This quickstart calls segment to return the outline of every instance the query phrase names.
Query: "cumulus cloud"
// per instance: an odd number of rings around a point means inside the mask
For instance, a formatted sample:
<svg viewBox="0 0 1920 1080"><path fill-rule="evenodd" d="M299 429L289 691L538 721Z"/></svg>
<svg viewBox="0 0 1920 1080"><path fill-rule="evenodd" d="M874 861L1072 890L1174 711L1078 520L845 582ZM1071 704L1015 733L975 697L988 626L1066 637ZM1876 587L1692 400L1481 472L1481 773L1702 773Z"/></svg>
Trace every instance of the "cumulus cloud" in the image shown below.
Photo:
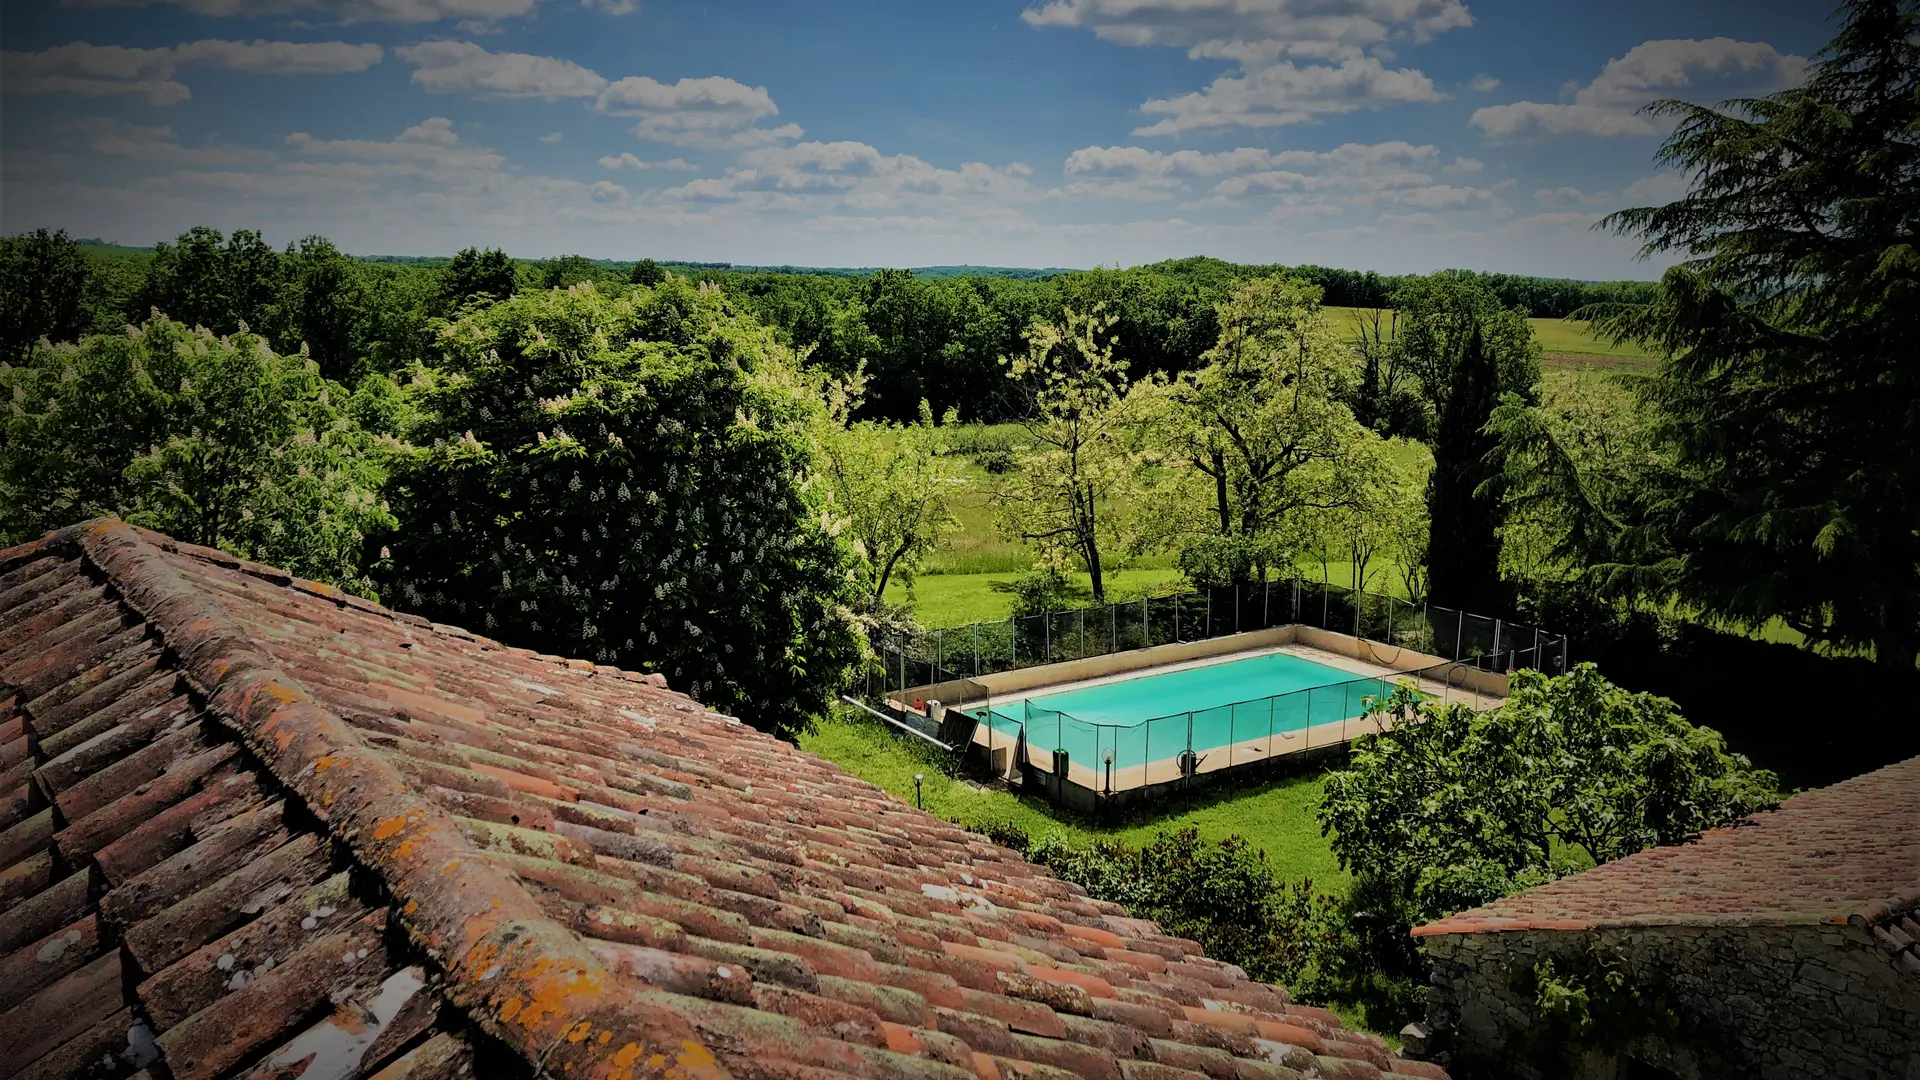
<svg viewBox="0 0 1920 1080"><path fill-rule="evenodd" d="M1588 193L1574 187L1565 185L1551 189L1544 188L1534 191L1533 196L1536 201L1557 205L1588 205L1606 203L1614 201L1614 196L1608 192L1600 192Z"/></svg>
<svg viewBox="0 0 1920 1080"><path fill-rule="evenodd" d="M79 7L143 7L155 2L172 4L196 15L218 18L240 16L278 16L311 13L346 23L379 21L421 24L451 19L482 26L528 14L539 0L67 0Z"/></svg>
<svg viewBox="0 0 1920 1080"><path fill-rule="evenodd" d="M1573 101L1564 104L1523 101L1477 109L1470 122L1492 137L1583 135L1597 137L1653 136L1665 132L1662 123L1638 111L1652 100L1670 97L1699 100L1705 95L1722 96L1732 93L1762 93L1797 84L1805 77L1808 63L1804 57L1781 53L1768 44L1721 37L1709 39L1668 39L1647 41L1607 63L1600 74L1584 87L1569 87Z"/></svg>
<svg viewBox="0 0 1920 1080"><path fill-rule="evenodd" d="M764 87L751 87L726 77L684 78L670 84L641 76L624 78L609 85L599 94L595 107L607 113L640 117L633 131L640 138L678 145L735 148L766 146L797 139L804 133L797 125L788 124L775 128L753 128L759 120L777 115L779 110Z"/></svg>
<svg viewBox="0 0 1920 1080"><path fill-rule="evenodd" d="M856 211L868 214L911 206L938 206L955 212L968 207L982 209L1039 197L1040 193L1028 180L1032 170L1019 162L1000 167L977 162L964 163L956 169L941 168L912 155L887 155L867 143L849 142L811 142L747 150L723 177L698 179L656 193L659 200L669 203L718 204L756 211L830 213Z"/></svg>
<svg viewBox="0 0 1920 1080"><path fill-rule="evenodd" d="M1319 116L1375 109L1394 103L1436 101L1443 98L1426 75L1412 68L1388 69L1375 58L1359 58L1332 65L1319 64L1299 66L1287 61L1217 78L1203 90L1168 99L1151 99L1141 106L1143 112L1163 118L1134 132L1142 136L1176 135L1191 131L1235 127L1271 127L1310 122Z"/></svg>
<svg viewBox="0 0 1920 1080"><path fill-rule="evenodd" d="M1473 21L1465 5L1457 0L1117 0L1049 0L1022 13L1029 25L1089 29L1102 39L1129 46L1186 47L1193 58L1231 59L1250 65L1286 56L1317 59L1349 59L1398 37L1423 42L1446 30L1469 26Z"/></svg>
<svg viewBox="0 0 1920 1080"><path fill-rule="evenodd" d="M255 148L220 146L187 147L182 144L171 127L133 124L106 117L90 117L60 126L61 133L77 135L90 152L114 157L135 158L145 162L189 163L201 166L270 164L279 159L273 151Z"/></svg>
<svg viewBox="0 0 1920 1080"><path fill-rule="evenodd" d="M553 144L562 142L565 139L563 133L555 131L538 137L538 142Z"/></svg>
<svg viewBox="0 0 1920 1080"><path fill-rule="evenodd" d="M1474 76L1470 83L1471 89L1477 92L1489 92L1496 89L1500 86L1500 79L1485 73Z"/></svg>
<svg viewBox="0 0 1920 1080"><path fill-rule="evenodd" d="M617 155L602 156L597 163L604 168L617 170L624 169L639 171L661 170L682 171L694 170L698 167L678 157L665 161L651 161L643 160L628 151Z"/></svg>
<svg viewBox="0 0 1920 1080"><path fill-rule="evenodd" d="M566 59L520 53L493 53L472 42L436 41L395 49L398 58L417 67L411 80L431 93L462 93L487 98L533 98L594 97L607 87L607 79Z"/></svg>
<svg viewBox="0 0 1920 1080"><path fill-rule="evenodd" d="M314 74L358 72L379 63L384 55L380 45L337 42L302 43L259 41L248 42L207 39L169 48L133 48L77 42L36 52L0 52L0 82L8 93L39 94L72 94L89 97L137 95L156 107L176 104L192 96L188 87L174 78L181 67L221 68L257 74Z"/></svg>
<svg viewBox="0 0 1920 1080"><path fill-rule="evenodd" d="M1638 206L1645 205L1663 205L1680 199L1688 194L1691 182L1688 176L1679 172L1661 172L1637 179L1622 190L1621 199L1626 203Z"/></svg>
<svg viewBox="0 0 1920 1080"><path fill-rule="evenodd" d="M1443 168L1443 172L1458 175L1468 175L1480 172L1484 169L1484 163L1474 158L1456 156L1453 161Z"/></svg>

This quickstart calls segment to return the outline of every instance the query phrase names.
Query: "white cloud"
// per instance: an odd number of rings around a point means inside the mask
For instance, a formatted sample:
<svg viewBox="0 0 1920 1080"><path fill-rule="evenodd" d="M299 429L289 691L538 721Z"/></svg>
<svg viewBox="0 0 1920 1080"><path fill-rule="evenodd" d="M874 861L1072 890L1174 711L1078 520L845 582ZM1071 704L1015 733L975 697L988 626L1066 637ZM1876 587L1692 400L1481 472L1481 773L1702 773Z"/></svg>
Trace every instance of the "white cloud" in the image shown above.
<svg viewBox="0 0 1920 1080"><path fill-rule="evenodd" d="M180 67L213 67L258 74L312 74L358 72L379 63L384 53L379 45L336 42L301 43L260 41L246 42L209 39L169 48L130 48L77 42L33 53L13 52L0 53L0 81L8 93L41 94L63 93L91 97L138 95L154 106L174 105L191 97L188 87L174 78Z"/></svg>
<svg viewBox="0 0 1920 1080"><path fill-rule="evenodd" d="M665 203L725 205L749 211L835 213L851 210L869 214L909 207L937 207L948 213L1004 210L1007 203L1038 198L1043 194L1027 180L1032 170L1019 162L1000 167L977 162L964 163L956 169L940 168L912 155L886 155L870 145L857 142L811 142L782 147L768 147L746 151L724 177L697 179L654 194Z"/></svg>
<svg viewBox="0 0 1920 1080"><path fill-rule="evenodd" d="M617 16L629 14L638 8L637 0L581 0L581 6L590 10L598 10L606 14Z"/></svg>
<svg viewBox="0 0 1920 1080"><path fill-rule="evenodd" d="M617 155L602 156L597 163L607 169L628 169L638 171L662 170L677 171L687 171L694 170L698 167L678 157L665 161L651 161L643 160L628 151Z"/></svg>
<svg viewBox="0 0 1920 1080"><path fill-rule="evenodd" d="M607 87L607 81L598 74L565 59L520 53L492 53L472 42L436 41L395 49L398 58L417 67L411 80L431 93L463 93L486 98L532 98L593 97Z"/></svg>
<svg viewBox="0 0 1920 1080"><path fill-rule="evenodd" d="M1571 104L1557 104L1528 101L1480 108L1470 120L1489 137L1583 135L1598 137L1653 136L1665 131L1663 123L1638 111L1652 100L1669 97L1699 100L1707 94L1762 93L1798 83L1806 75L1806 58L1780 52L1767 43L1711 38L1650 40L1609 61L1592 83L1574 89Z"/></svg>
<svg viewBox="0 0 1920 1080"><path fill-rule="evenodd" d="M678 145L733 148L765 147L798 138L804 133L796 124L767 129L751 127L758 121L778 114L779 110L764 87L751 87L726 77L684 78L670 84L641 76L624 78L609 85L600 93L595 106L603 112L641 117L632 132L640 138Z"/></svg>
<svg viewBox="0 0 1920 1080"><path fill-rule="evenodd" d="M1268 127L1310 122L1318 116L1379 108L1393 103L1435 101L1443 98L1426 75L1414 68L1387 69L1375 58L1345 60L1338 65L1297 66L1289 61L1216 78L1206 89L1169 99L1152 99L1142 105L1143 112L1164 118L1133 133L1140 136L1175 135L1190 131L1230 127Z"/></svg>
<svg viewBox="0 0 1920 1080"><path fill-rule="evenodd" d="M1679 200L1689 193L1691 181L1685 174L1678 172L1661 172L1637 179L1623 189L1621 197L1623 202L1636 206L1651 205L1662 205Z"/></svg>
<svg viewBox="0 0 1920 1080"><path fill-rule="evenodd" d="M1350 59L1399 37L1423 42L1447 30L1471 25L1473 18L1460 0L1048 0L1022 13L1029 25L1088 28L1102 39L1124 45L1185 47L1193 58L1231 59L1249 65L1287 56L1321 59Z"/></svg>
<svg viewBox="0 0 1920 1080"><path fill-rule="evenodd" d="M555 131L539 137L538 141L542 143L555 144L562 142L565 139L563 133Z"/></svg>
<svg viewBox="0 0 1920 1080"><path fill-rule="evenodd" d="M1474 76L1470 83L1470 88L1477 92L1489 92L1496 89L1500 86L1500 79L1485 73Z"/></svg>
<svg viewBox="0 0 1920 1080"><path fill-rule="evenodd" d="M79 7L143 7L155 2L169 3L196 15L218 18L240 16L279 16L311 12L344 23L379 21L420 24L455 19L483 26L528 14L539 0L67 0Z"/></svg>
<svg viewBox="0 0 1920 1080"><path fill-rule="evenodd" d="M600 180L591 185L590 196L595 202L604 203L626 203L630 196L628 191L620 185L606 180Z"/></svg>
<svg viewBox="0 0 1920 1080"><path fill-rule="evenodd" d="M273 151L255 148L218 146L187 147L182 145L171 127L132 124L105 117L90 117L63 126L58 130L79 135L90 152L115 157L136 158L144 162L174 162L202 166L271 164L279 159Z"/></svg>
<svg viewBox="0 0 1920 1080"><path fill-rule="evenodd" d="M1589 205L1613 202L1615 197L1609 192L1588 193L1571 186L1562 186L1554 189L1541 188L1532 194L1536 201L1559 205Z"/></svg>
<svg viewBox="0 0 1920 1080"><path fill-rule="evenodd" d="M377 65L385 55L378 44L352 44L342 41L302 43L257 40L250 42L210 39L177 46L173 51L174 59L182 66L218 67L255 74L326 74L359 72Z"/></svg>
<svg viewBox="0 0 1920 1080"><path fill-rule="evenodd" d="M1484 169L1484 163L1474 158L1457 156L1451 163L1444 167L1442 171L1450 174L1461 175L1468 175L1480 172Z"/></svg>

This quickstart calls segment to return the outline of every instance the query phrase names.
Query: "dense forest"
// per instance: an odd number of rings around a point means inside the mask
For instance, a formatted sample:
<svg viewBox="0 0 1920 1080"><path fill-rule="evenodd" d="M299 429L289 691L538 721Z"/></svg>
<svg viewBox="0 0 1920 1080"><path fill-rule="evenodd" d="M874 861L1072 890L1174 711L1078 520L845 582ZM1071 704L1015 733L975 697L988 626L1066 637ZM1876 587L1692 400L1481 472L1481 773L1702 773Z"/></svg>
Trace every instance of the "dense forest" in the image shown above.
<svg viewBox="0 0 1920 1080"><path fill-rule="evenodd" d="M600 288L657 283L666 273L716 285L820 368L844 374L865 367L869 390L861 416L910 421L924 396L938 415L956 407L965 422L1018 420L1018 405L1000 370L999 357L1019 353L1032 320L1103 304L1119 317L1115 346L1131 377L1191 370L1218 336L1215 308L1238 282L1281 274L1318 286L1328 307L1386 308L1414 277L1308 266L1249 266L1196 257L1129 269L1076 272L963 267L863 270L737 267L722 263L618 262L573 256L530 261L478 249L445 258L352 257L317 236L275 251L256 233L197 229L147 251L88 242L70 246L39 235L10 239L4 272L23 300L0 324L0 356L22 357L40 337L64 342L145 321L151 309L224 335L243 323L288 353L304 342L329 379L402 370L429 350L431 319L449 317L474 300L590 282ZM1642 303L1654 293L1652 282L1591 283L1500 274L1454 273L1532 317L1560 318L1593 303Z"/></svg>

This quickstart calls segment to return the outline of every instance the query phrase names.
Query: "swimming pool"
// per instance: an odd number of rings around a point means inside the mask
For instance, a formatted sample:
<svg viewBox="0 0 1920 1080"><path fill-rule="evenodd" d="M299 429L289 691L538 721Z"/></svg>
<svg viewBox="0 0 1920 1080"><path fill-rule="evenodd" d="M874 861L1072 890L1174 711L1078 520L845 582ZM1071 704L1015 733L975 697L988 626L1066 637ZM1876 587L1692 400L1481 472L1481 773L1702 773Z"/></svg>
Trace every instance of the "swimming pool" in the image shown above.
<svg viewBox="0 0 1920 1080"><path fill-rule="evenodd" d="M1384 697L1394 686L1388 679L1366 677L1287 653L1267 654L1132 677L1059 693L1038 695L1010 708L996 705L992 729L1005 738L1017 736L1024 725L1030 757L1048 768L1052 750L1065 749L1075 774L1084 769L1103 774L1110 753L1117 784L1128 786L1159 781L1166 770L1151 767L1194 750L1202 772L1284 751L1298 732L1364 715L1367 697Z"/></svg>

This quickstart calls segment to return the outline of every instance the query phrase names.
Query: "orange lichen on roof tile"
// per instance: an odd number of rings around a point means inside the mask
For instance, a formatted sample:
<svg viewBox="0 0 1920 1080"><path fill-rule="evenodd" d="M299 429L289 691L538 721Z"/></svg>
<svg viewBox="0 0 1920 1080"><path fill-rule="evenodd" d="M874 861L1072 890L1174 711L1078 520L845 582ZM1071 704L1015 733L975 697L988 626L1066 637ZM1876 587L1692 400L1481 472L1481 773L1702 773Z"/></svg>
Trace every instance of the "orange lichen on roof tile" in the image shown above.
<svg viewBox="0 0 1920 1080"><path fill-rule="evenodd" d="M436 1080L473 1068L467 1027L478 1027L551 1076L599 1080L750 1075L883 1078L1121 1076L1137 1079L1376 1072L1384 1050L1327 1014L1289 1004L1288 997L977 836L918 812L831 765L666 690L662 678L511 648L237 559L113 522L96 522L0 553L0 942L0 1015L24 994L72 1004L0 1052L0 1076L110 1058L123 1075L164 1064L177 1080L221 1080L326 1046L349 1056L330 1076ZM92 740L76 759L46 753Z"/></svg>

